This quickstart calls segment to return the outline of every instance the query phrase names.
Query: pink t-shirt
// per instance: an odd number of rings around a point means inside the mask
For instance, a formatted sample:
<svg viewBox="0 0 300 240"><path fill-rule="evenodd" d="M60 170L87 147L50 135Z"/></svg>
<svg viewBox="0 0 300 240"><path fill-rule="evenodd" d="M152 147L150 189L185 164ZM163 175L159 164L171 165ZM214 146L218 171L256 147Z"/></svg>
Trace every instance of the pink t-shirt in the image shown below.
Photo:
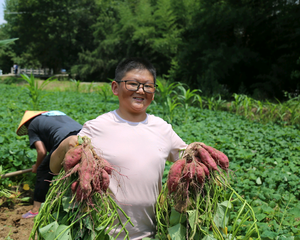
<svg viewBox="0 0 300 240"><path fill-rule="evenodd" d="M172 126L160 118L153 115L148 114L146 119L142 122L129 122L121 118L114 110L85 123L79 135L91 138L92 143L98 154L104 158L124 176L114 173L111 178L109 189L115 197L118 204L126 213L130 217L134 227L127 223L126 228L129 231L131 240L138 239L149 236L154 235L156 226L155 219L155 204L162 187L162 178L166 160L175 161L179 159L179 150L187 148L187 144L173 131ZM123 239L125 235L121 234L117 239Z"/></svg>

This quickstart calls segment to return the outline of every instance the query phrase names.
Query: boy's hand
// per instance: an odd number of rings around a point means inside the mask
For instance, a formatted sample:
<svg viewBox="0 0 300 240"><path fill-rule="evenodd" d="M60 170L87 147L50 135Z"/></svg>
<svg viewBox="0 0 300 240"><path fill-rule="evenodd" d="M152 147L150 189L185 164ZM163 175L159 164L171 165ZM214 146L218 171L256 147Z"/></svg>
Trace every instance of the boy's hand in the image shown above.
<svg viewBox="0 0 300 240"><path fill-rule="evenodd" d="M79 138L75 135L73 135L63 140L57 148L52 154L50 160L50 170L54 173L59 173L59 172L62 167L62 165L61 164L65 156L69 149L77 145L77 138Z"/></svg>

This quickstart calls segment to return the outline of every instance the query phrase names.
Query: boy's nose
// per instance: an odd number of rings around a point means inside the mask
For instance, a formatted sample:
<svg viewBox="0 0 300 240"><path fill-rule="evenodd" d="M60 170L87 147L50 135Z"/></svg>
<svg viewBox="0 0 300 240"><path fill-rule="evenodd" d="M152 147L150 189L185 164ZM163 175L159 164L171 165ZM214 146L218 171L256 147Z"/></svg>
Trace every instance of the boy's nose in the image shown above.
<svg viewBox="0 0 300 240"><path fill-rule="evenodd" d="M139 88L138 86L137 92L145 92L144 89L144 84L141 84L140 82Z"/></svg>

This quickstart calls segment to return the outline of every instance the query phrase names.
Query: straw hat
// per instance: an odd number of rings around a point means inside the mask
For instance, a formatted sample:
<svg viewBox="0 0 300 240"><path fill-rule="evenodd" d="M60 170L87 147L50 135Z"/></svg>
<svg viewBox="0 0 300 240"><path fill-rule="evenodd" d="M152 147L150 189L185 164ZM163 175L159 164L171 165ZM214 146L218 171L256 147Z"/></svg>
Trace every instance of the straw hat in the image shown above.
<svg viewBox="0 0 300 240"><path fill-rule="evenodd" d="M24 124L33 118L45 112L48 112L46 111L32 111L26 110L20 123L16 132L18 136L26 135L28 133L28 129L27 128Z"/></svg>

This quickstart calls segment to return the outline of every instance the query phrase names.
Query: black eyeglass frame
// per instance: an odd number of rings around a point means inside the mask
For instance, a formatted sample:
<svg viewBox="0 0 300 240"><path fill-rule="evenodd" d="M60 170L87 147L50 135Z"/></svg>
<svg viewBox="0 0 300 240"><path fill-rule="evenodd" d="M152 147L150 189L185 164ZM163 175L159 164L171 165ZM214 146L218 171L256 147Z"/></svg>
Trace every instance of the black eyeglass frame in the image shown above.
<svg viewBox="0 0 300 240"><path fill-rule="evenodd" d="M142 88L144 92L149 93L155 93L156 89L158 86L157 84L151 83L141 83L135 80L121 80L119 81L115 81L119 83L120 82L124 82L125 84L126 89L129 91L138 91L138 90L140 87L140 85L143 85ZM136 90L131 90L127 88L126 82L129 82L127 81L132 81L138 83L138 86ZM146 91L145 90L144 88L145 84L153 84L154 86L154 92L150 92Z"/></svg>

